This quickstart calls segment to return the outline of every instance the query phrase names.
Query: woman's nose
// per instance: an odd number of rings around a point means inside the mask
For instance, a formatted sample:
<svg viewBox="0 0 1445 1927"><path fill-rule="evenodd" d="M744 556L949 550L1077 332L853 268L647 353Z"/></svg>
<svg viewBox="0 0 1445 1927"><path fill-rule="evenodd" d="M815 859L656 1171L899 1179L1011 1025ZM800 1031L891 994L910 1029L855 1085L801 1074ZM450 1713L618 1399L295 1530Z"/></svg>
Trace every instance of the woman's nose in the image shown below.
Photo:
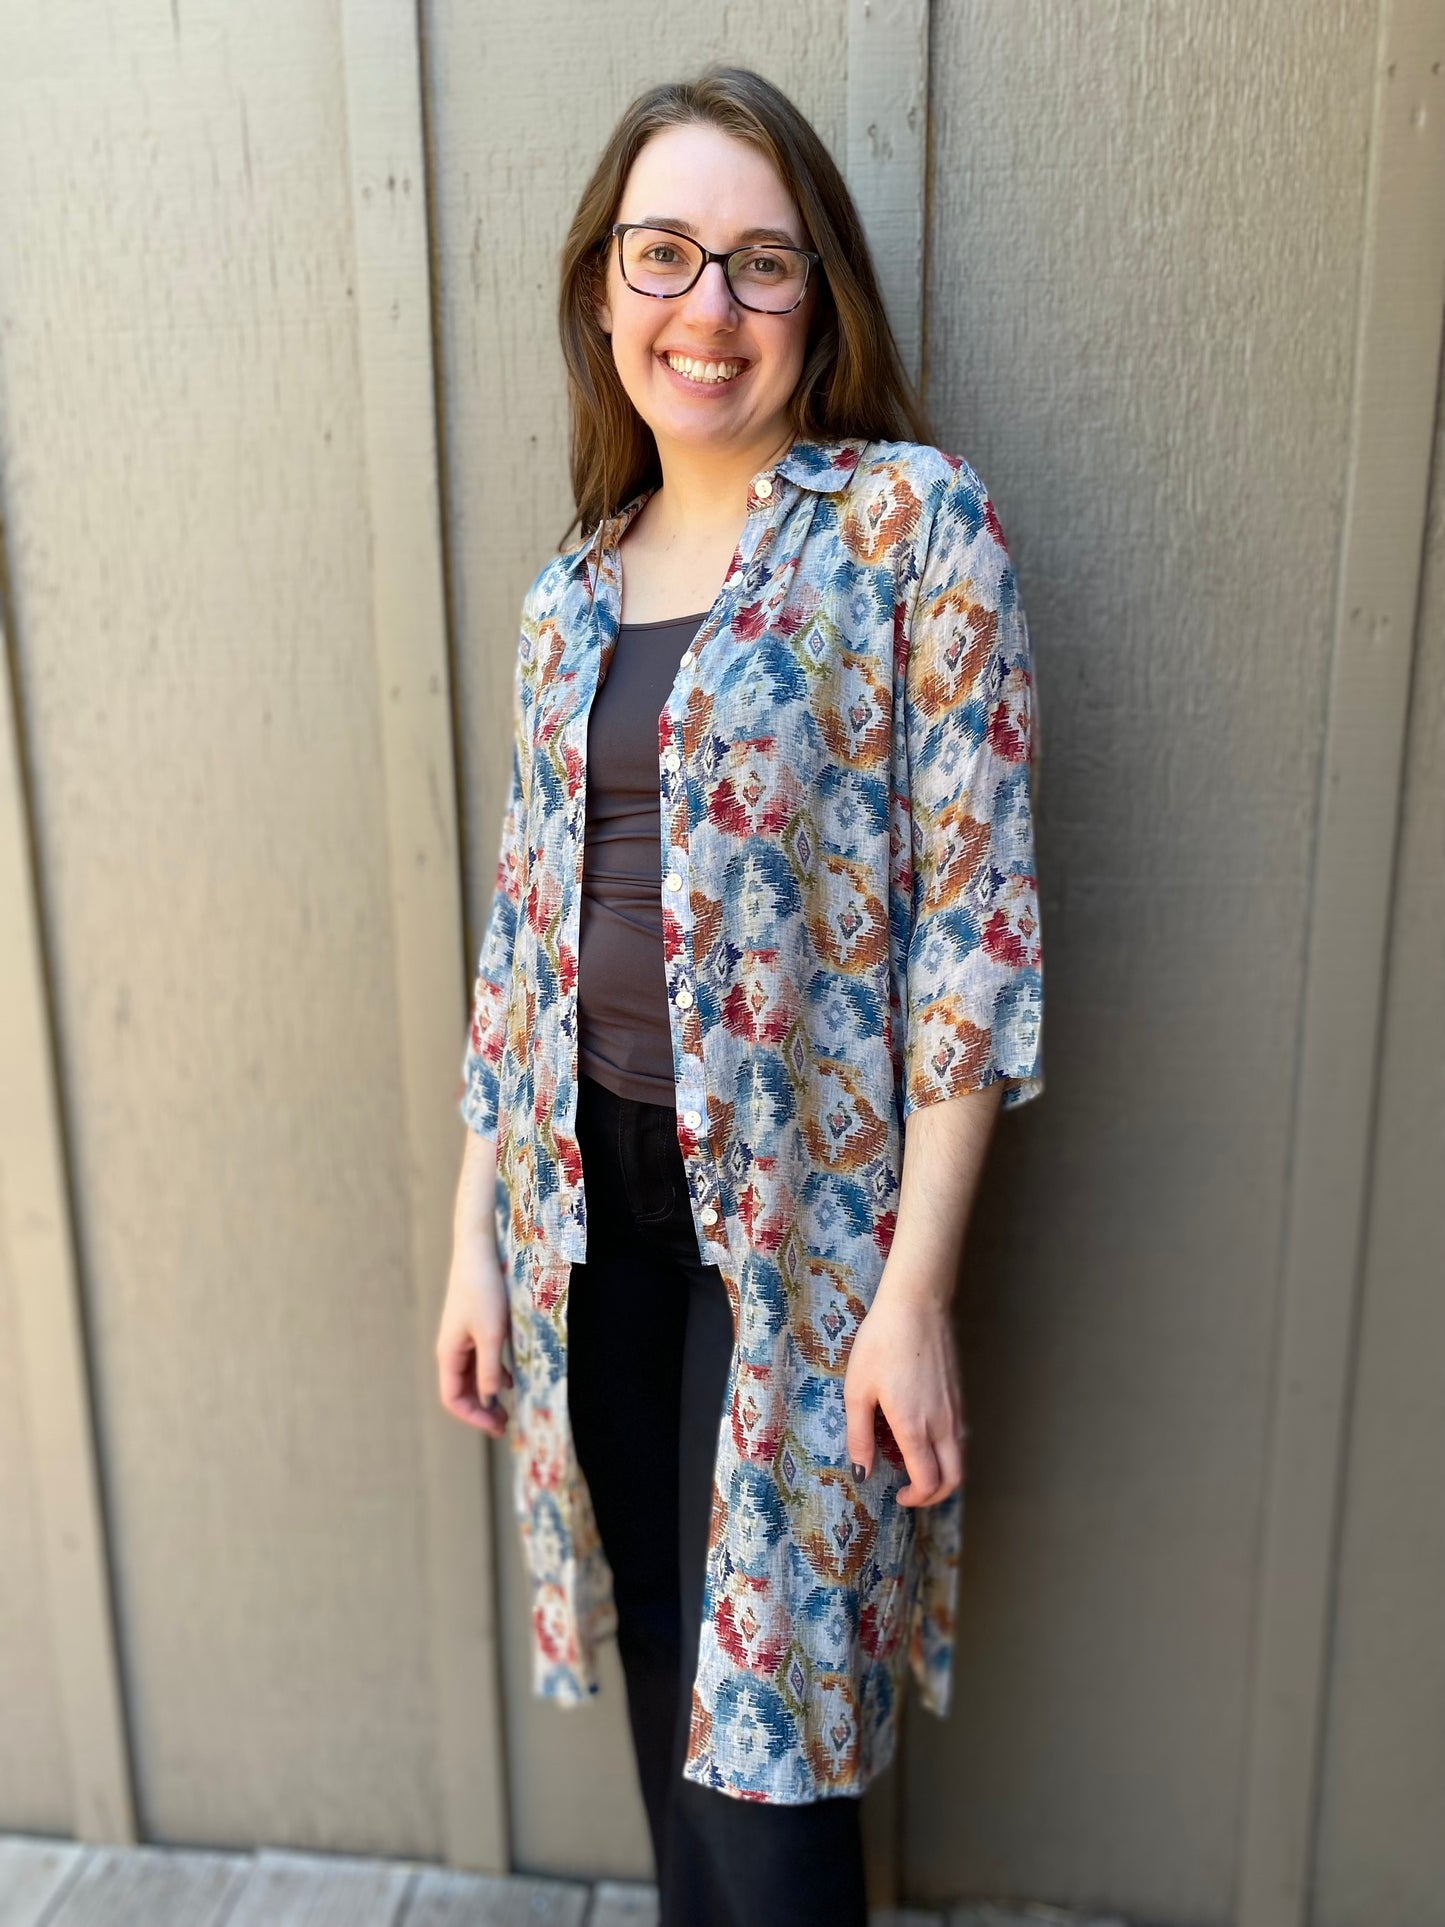
<svg viewBox="0 0 1445 1927"><path fill-rule="evenodd" d="M701 318L715 322L732 320L736 305L726 280L722 262L708 262L687 298L691 309Z"/></svg>

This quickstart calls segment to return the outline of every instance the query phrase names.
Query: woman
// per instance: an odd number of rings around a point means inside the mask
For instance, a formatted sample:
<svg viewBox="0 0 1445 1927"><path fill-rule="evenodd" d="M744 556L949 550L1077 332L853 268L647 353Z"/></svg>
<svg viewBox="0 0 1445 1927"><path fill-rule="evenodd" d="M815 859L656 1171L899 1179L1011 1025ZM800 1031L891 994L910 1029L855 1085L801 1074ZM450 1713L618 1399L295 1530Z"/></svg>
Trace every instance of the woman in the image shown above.
<svg viewBox="0 0 1445 1927"><path fill-rule="evenodd" d="M865 1921L858 1796L894 1753L896 1697L910 1670L932 1711L948 1709L966 1432L950 1306L968 1213L995 1115L1041 1091L1041 951L1029 786L1034 717L1028 632L1008 551L984 486L967 463L930 445L890 334L857 216L828 152L789 100L753 73L713 68L696 84L653 88L624 114L583 197L563 252L561 327L573 412L572 471L582 540L543 567L522 607L510 792L463 1068L468 1134L437 1361L446 1409L494 1437L508 1428L499 1392L515 1387L515 1493L533 1591L534 1691L566 1703L596 1692L596 1642L616 1631L665 1924Z"/></svg>

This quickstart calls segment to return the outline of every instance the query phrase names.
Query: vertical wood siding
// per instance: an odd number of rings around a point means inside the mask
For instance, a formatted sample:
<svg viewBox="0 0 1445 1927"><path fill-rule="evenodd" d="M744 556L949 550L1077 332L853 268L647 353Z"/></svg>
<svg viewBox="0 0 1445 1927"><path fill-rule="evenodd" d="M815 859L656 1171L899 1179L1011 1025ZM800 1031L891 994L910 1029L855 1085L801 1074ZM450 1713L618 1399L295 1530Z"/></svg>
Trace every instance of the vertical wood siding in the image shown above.
<svg viewBox="0 0 1445 1927"><path fill-rule="evenodd" d="M19 697L32 758L30 797L44 899L122 1657L142 1831L161 1840L375 1847L430 1856L441 1846L435 1760L387 848L371 605L341 49L334 7L293 2L89 5L16 0L1 24L0 405Z"/></svg>
<svg viewBox="0 0 1445 1927"><path fill-rule="evenodd" d="M1445 1886L1445 1668L1441 1662L1441 1602L1445 1597L1445 1517L1439 1469L1445 1464L1445 1292L1445 1042L1445 411L1436 413L1425 566L1414 662L1380 1067L1380 1085L1367 1225L1328 1694L1320 1806L1315 1842L1313 1927L1412 1927L1437 1916Z"/></svg>
<svg viewBox="0 0 1445 1927"><path fill-rule="evenodd" d="M1370 6L1080 9L1009 3L935 9L928 326L931 399L940 429L988 479L1017 557L1037 645L1047 776L1040 831L1050 1091L1031 1130L1001 1132L972 1247L964 1371L974 1410L969 1538L963 1551L958 1715L947 1728L912 1722L904 1851L919 1897L980 1890L1088 1898L1159 1920L1229 1918L1236 1876L1309 890L1346 479L1376 20Z"/></svg>
<svg viewBox="0 0 1445 1927"><path fill-rule="evenodd" d="M425 0L416 13L429 130L430 259L354 201L387 131L357 107L382 74L367 19L404 31L406 0L15 0L0 11L0 469L26 832L32 838L140 1831L173 1842L299 1846L426 1858L476 1851L575 1876L646 1876L646 1838L613 1663L600 1700L563 1711L530 1694L525 1587L505 1447L474 1456L477 1506L455 1560L430 1558L469 1473L425 1432L422 1341L445 1281L434 1275L426 1073L455 1012L455 1078L463 994L491 892L520 596L568 524L565 402L555 324L556 255L574 199L624 102L643 85L725 55L762 69L856 171L870 151L868 99L918 97L928 61L926 143L889 149L922 183L890 232L892 296L915 308L938 435L988 481L1018 562L1041 678L1049 1099L1000 1129L968 1247L961 1319L972 1430L955 1710L946 1724L913 1714L891 1795L901 1799L901 1888L917 1901L1025 1893L1166 1922L1234 1917L1250 1828L1245 1765L1271 1728L1256 1673L1301 1067L1321 1036L1305 994L1352 462L1380 21L1408 17L1428 54L1441 3L1059 8L1044 0L742 0L724 10ZM1439 430L1403 802L1338 1565L1286 1560L1328 1628L1316 1704L1321 1826L1305 1865L1315 1927L1411 1927L1439 1890L1443 613ZM61 1710L68 1680L45 1599L46 1508L23 1409L16 1251L0 1237L0 1826L75 1826ZM442 646L428 548L444 536L460 813L427 846L452 876L418 898L397 866L410 768L451 773L382 720L378 664L415 668ZM501 1714L478 1689L459 1710L488 1725L469 1756L447 1738L445 1642L491 1635L494 1519ZM849 69L854 47L895 18L910 24L913 67ZM423 288L429 267L440 396L440 450L429 453ZM397 917L454 927L431 985L429 945ZM1436 370L1413 371L1408 399L1431 420Z"/></svg>

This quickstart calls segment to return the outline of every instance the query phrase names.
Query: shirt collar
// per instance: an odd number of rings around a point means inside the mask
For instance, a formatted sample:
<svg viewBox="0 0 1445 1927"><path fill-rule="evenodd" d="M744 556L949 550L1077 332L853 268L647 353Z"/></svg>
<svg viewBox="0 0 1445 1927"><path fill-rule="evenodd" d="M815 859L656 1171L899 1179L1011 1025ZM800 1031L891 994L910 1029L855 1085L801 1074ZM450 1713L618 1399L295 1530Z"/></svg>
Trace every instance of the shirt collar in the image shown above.
<svg viewBox="0 0 1445 1927"><path fill-rule="evenodd" d="M838 440L798 437L770 472L814 493L829 494L848 490L867 445L865 438ZM602 519L580 553L592 559L617 541L653 491L649 488L640 492L613 515Z"/></svg>

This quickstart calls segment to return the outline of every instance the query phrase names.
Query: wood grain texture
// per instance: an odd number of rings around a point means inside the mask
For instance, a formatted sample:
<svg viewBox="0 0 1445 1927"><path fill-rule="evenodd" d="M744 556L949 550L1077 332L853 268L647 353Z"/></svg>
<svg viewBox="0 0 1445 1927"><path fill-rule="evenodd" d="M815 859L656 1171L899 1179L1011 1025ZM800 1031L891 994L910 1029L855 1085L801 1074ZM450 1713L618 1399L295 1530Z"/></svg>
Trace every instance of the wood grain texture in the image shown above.
<svg viewBox="0 0 1445 1927"><path fill-rule="evenodd" d="M404 1927L585 1927L596 1927L596 1915L588 1916L592 1890L583 1884L521 1877L498 1878L429 1870L422 1872L405 1914Z"/></svg>
<svg viewBox="0 0 1445 1927"><path fill-rule="evenodd" d="M600 1882L596 1888L589 1927L657 1927L659 1916L659 1901L656 1887L646 1883L628 1882Z"/></svg>
<svg viewBox="0 0 1445 1927"><path fill-rule="evenodd" d="M1384 0L1377 60L1349 474L1319 799L1270 1444L1238 1918L1240 1927L1301 1927L1309 1919L1334 1573L1379 1051L1379 1035L1409 690L1445 295L1445 11L1439 0Z"/></svg>
<svg viewBox="0 0 1445 1927"><path fill-rule="evenodd" d="M38 868L44 884L54 1017L142 1826L165 1839L366 1847L435 1857L441 1844L415 1370L416 1339L371 588L341 52L333 7L124 0L98 19L80 0L23 0L0 11L0 398L19 698L29 745Z"/></svg>
<svg viewBox="0 0 1445 1927"><path fill-rule="evenodd" d="M45 1916L43 1927L219 1927L228 1917L237 1890L246 1879L249 1864L240 1856L195 1852L175 1852L152 1849L112 1849L89 1853L78 1874L66 1889L56 1908Z"/></svg>
<svg viewBox="0 0 1445 1927"><path fill-rule="evenodd" d="M91 1392L45 972L41 909L4 603L0 592L0 1093L0 1276L6 1317L16 1341L12 1388L16 1404L6 1428L6 1484L24 1484L4 1530L20 1587L14 1628L0 1631L16 1690L5 1773L19 1783L15 1808L30 1826L42 1821L48 1803L65 1829L89 1840L125 1842L135 1838L135 1815L93 1424ZM38 1732L38 1778L29 1782L25 1737L48 1714L56 1729ZM7 578L0 546L0 590Z"/></svg>
<svg viewBox="0 0 1445 1927"><path fill-rule="evenodd" d="M443 582L419 24L415 0L343 0L342 21L356 261L357 314L369 505L372 600L388 822L398 1034L415 1322L413 1352L424 1480L431 1665L445 1856L454 1865L499 1871L510 1865L491 1520L484 1456L495 1449L449 1415L440 1404L435 1349L439 1307L451 1259L451 1208L465 1131L456 1114L457 1037L466 1028L471 975L463 953L452 713Z"/></svg>
<svg viewBox="0 0 1445 1927"><path fill-rule="evenodd" d="M1410 1927L1437 1914L1445 1884L1445 1675L1439 1631L1445 1588L1445 1508L1441 1504L1440 1468L1445 1462L1445 1293L1445 1042L1445 389L1437 401L1419 616L1416 629L1380 1051L1379 1078L1344 1474L1344 1494L1311 1886L1311 1927ZM1416 69L1416 99L1428 76ZM1410 90L1398 110L1409 119Z"/></svg>
<svg viewBox="0 0 1445 1927"><path fill-rule="evenodd" d="M1420 504L1437 360L1388 346L1409 302L1440 323L1439 240L1398 257L1431 285L1376 278L1422 201L1368 168L1377 54L1374 5L1056 8L1040 0L937 0L929 38L933 139L925 257L929 395L941 438L983 474L1014 549L1036 649L1048 784L1038 824L1049 998L1046 1103L998 1136L970 1238L961 1309L973 1433L954 1716L904 1721L902 1889L920 1901L1026 1892L1157 1921L1234 1919L1242 1784L1254 1726L1265 1910L1313 1885L1316 1927L1416 1927L1442 1888L1439 1394L1445 924L1445 555L1438 446L1388 957L1376 1145L1367 1134L1413 587L1401 490ZM419 222L352 199L386 127L358 126L342 3L16 0L0 15L0 457L15 630L10 638L64 1140L141 1817L155 1835L442 1857L459 1834L436 1702L447 1693L419 1344L434 1278L428 1106L460 1067L457 949L471 958L489 897L505 775L518 603L567 523L563 390L554 315L556 251L578 190L618 110L643 83L722 53L773 73L848 155L850 0L655 15L631 0L614 9L423 7L446 496L427 497L431 416L415 290ZM493 1453L512 1849L520 1863L584 1876L651 1874L615 1659L592 1708L535 1703L506 1452ZM0 1236L0 1813L12 1824L69 1824L71 1792L49 1641L38 1453L18 1372L20 1260ZM240 1890L230 1862L181 1855L77 1876L58 1922L219 1919ZM391 721L377 668L437 661L436 528L447 538L464 833L448 842L445 763L424 672ZM1380 91L1398 155L1438 140L1434 53ZM407 1905L457 1919L492 1890L421 1873ZM1345 1478L1333 1645L1326 1627L1336 1452ZM1250 1678L1263 1545L1273 1626ZM1298 1796L1321 1758L1314 1852ZM1439 0L1390 13L1436 30ZM471 916L456 935L458 844ZM467 1691L456 1721L496 1717Z"/></svg>
<svg viewBox="0 0 1445 1927"><path fill-rule="evenodd" d="M922 1902L962 1893L1034 1893L1163 1921L1229 1919L1237 1865L1276 1314L1334 591L1344 519L1375 29L1370 6L1064 9L1012 3L934 9L928 335L931 403L940 434L988 483L1016 559L1035 646L1046 772L1038 834L1046 990L1046 1098L996 1143L963 1271L964 1370L973 1423L954 1719L910 1721L906 1762L905 1890Z"/></svg>
<svg viewBox="0 0 1445 1927"><path fill-rule="evenodd" d="M416 1877L412 1870L368 1859L346 1859L341 1856L261 1852L248 1864L243 1884L226 1917L226 1927L395 1927Z"/></svg>
<svg viewBox="0 0 1445 1927"><path fill-rule="evenodd" d="M930 0L848 0L847 180L865 231L904 366L915 384L920 380L923 353Z"/></svg>
<svg viewBox="0 0 1445 1927"><path fill-rule="evenodd" d="M80 1845L62 1841L16 1837L0 1839L0 1927L42 1927L47 1915L53 1912L64 1889L75 1877L87 1851Z"/></svg>
<svg viewBox="0 0 1445 1927"><path fill-rule="evenodd" d="M0 1813L10 1826L66 1834L73 1821L64 1700L50 1624L50 1587L40 1470L29 1412L36 1374L23 1338L23 1294L32 1298L58 1277L64 1306L69 1219L66 1200L56 1209L54 1118L53 1065L45 1016L37 1006L37 897L29 847L29 826L19 783L10 662L0 646L0 983L6 993L0 1002L0 1280L0 1573L0 1706L5 1708L0 1739ZM29 1231L24 1244L41 1255L39 1273L32 1257L22 1281L12 1224L22 1210ZM33 1177L25 1182L11 1164L16 1153ZM37 1182L49 1198L24 1201Z"/></svg>

